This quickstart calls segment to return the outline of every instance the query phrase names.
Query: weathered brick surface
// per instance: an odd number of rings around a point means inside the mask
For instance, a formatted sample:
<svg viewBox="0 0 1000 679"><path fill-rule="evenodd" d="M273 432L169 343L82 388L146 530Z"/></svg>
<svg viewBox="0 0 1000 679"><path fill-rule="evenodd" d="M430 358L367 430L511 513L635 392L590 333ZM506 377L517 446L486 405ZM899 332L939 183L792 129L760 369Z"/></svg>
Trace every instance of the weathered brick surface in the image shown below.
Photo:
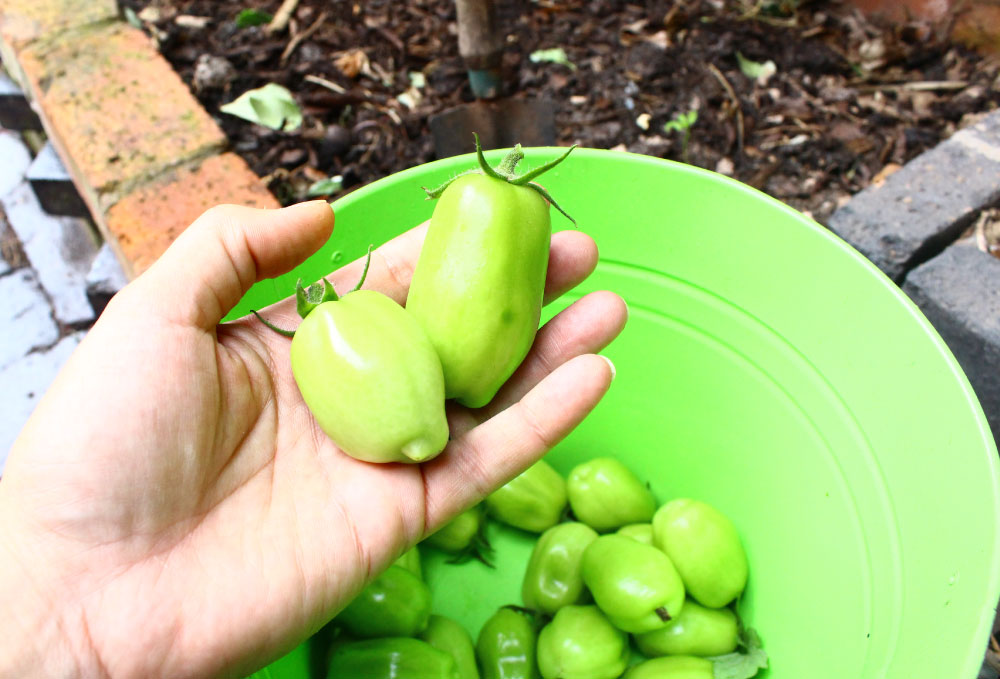
<svg viewBox="0 0 1000 679"><path fill-rule="evenodd" d="M971 240L966 239L948 247L939 255L908 273L903 289L915 301L949 346L968 377L980 400L995 437L1000 440L1000 336L1000 260L979 250Z"/></svg>
<svg viewBox="0 0 1000 679"><path fill-rule="evenodd" d="M222 148L226 138L211 118L198 104L181 80L142 32L121 22L65 32L53 39L35 43L21 52L20 62L51 137L68 170L74 175L90 207L108 206L117 195L168 168Z"/></svg>
<svg viewBox="0 0 1000 679"><path fill-rule="evenodd" d="M207 209L221 203L232 203L261 208L276 208L280 205L240 157L230 153L205 159L195 167L185 167L168 172L160 179L144 186L122 199L107 212L107 228L112 235L127 274L132 278L147 268L185 228Z"/></svg>
<svg viewBox="0 0 1000 679"><path fill-rule="evenodd" d="M829 227L865 255L894 280L899 281L912 266L941 248L958 236L978 210L1000 201L1000 111L991 114L975 125L958 132L948 140L921 155L887 178L883 184L870 186L855 196L830 218Z"/></svg>
<svg viewBox="0 0 1000 679"><path fill-rule="evenodd" d="M4 0L0 5L0 36L10 49L15 51L36 40L52 36L68 29L114 19L119 15L116 0Z"/></svg>

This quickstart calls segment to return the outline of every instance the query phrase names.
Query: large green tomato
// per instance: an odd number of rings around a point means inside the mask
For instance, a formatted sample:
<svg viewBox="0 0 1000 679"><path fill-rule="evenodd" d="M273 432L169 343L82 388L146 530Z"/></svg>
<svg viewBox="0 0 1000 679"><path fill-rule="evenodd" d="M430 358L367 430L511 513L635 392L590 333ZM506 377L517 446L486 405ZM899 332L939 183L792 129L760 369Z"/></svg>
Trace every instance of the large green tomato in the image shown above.
<svg viewBox="0 0 1000 679"><path fill-rule="evenodd" d="M422 325L439 356L444 372L446 396L472 408L486 405L527 355L537 331L541 312L551 236L549 208L544 191L515 177L512 171L523 154L517 146L496 170L488 166L479 152L481 172L465 173L429 195L438 199L411 282L406 307Z"/></svg>
<svg viewBox="0 0 1000 679"><path fill-rule="evenodd" d="M543 679L617 679L627 667L629 656L628 636L612 624L597 606L589 605L582 606L570 605L559 609L550 623L541 630L538 640L538 664Z"/></svg>
<svg viewBox="0 0 1000 679"><path fill-rule="evenodd" d="M653 519L654 544L668 555L679 572L689 596L708 608L721 608L737 597L744 590L748 575L747 557L735 527L727 517L706 502L679 497L658 509Z"/></svg>
<svg viewBox="0 0 1000 679"><path fill-rule="evenodd" d="M438 455L447 444L449 432L444 405L444 387L441 366L433 347L415 319L393 300L375 291L360 290L346 294L340 300L323 302L311 310L295 332L291 345L291 364L294 377L305 402L323 430L343 451L355 458L371 462L423 462Z"/></svg>
<svg viewBox="0 0 1000 679"><path fill-rule="evenodd" d="M635 636L636 644L643 654L650 657L668 655L688 655L704 657L723 655L734 652L738 645L739 633L737 616L730 608L712 609L704 607L692 600L687 600L684 604L678 616L659 629Z"/></svg>
<svg viewBox="0 0 1000 679"><path fill-rule="evenodd" d="M713 663L709 660L703 658L690 656L675 656L671 657L663 657L647 660L634 666L624 675L623 679L713 679L714 675Z"/></svg>
<svg viewBox="0 0 1000 679"><path fill-rule="evenodd" d="M625 536L612 534L599 537L588 545L582 554L581 569L583 581L593 596L596 603L613 624L620 629L635 634L639 634L663 627L681 612L685 598L684 586L670 559L660 550Z"/></svg>

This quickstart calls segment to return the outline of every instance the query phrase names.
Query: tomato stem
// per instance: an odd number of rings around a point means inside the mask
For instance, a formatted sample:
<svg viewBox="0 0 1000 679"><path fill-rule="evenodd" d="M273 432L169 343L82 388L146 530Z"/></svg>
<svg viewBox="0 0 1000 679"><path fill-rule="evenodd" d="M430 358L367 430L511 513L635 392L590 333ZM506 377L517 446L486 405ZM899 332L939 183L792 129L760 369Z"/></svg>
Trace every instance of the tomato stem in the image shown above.
<svg viewBox="0 0 1000 679"><path fill-rule="evenodd" d="M437 199L450 184L460 177L469 174L477 173L518 186L524 186L535 191L576 226L576 221L552 199L551 195L541 186L532 182L533 179L550 170L563 161L577 146L571 146L559 157L519 176L515 174L516 167L524 157L524 153L520 144L516 144L514 148L507 153L496 168L491 167L486 161L478 135L474 133L476 157L479 168L465 171L449 179L435 189L429 189L422 187L429 199Z"/></svg>
<svg viewBox="0 0 1000 679"><path fill-rule="evenodd" d="M258 320L262 322L266 326L273 331L287 337L294 337L295 331L293 330L285 330L273 324L265 319L255 310L251 310Z"/></svg>
<svg viewBox="0 0 1000 679"><path fill-rule="evenodd" d="M353 289L352 292L357 291L361 288L367 276L371 259L372 249L373 251L373 245L369 244L367 254L363 271L360 279L357 284Z"/></svg>

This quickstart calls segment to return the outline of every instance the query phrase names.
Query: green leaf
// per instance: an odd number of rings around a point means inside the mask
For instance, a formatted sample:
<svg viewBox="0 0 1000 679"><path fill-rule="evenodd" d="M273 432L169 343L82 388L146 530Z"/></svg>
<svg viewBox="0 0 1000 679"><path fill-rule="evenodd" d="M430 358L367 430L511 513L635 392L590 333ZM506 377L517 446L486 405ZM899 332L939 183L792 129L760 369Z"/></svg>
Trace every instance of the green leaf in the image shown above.
<svg viewBox="0 0 1000 679"><path fill-rule="evenodd" d="M135 28L142 29L142 23L135 11L129 7L126 7L123 9L124 17L129 24Z"/></svg>
<svg viewBox="0 0 1000 679"><path fill-rule="evenodd" d="M281 85L270 83L262 87L245 92L235 100L220 107L220 111L276 130L292 131L300 127L303 119L301 110L289 91Z"/></svg>
<svg viewBox="0 0 1000 679"><path fill-rule="evenodd" d="M768 660L767 653L762 649L760 639L755 630L748 628L744 632L740 643L742 651L709 658L713 663L713 679L750 679L756 675L760 669L768 668Z"/></svg>
<svg viewBox="0 0 1000 679"><path fill-rule="evenodd" d="M759 84L764 85L777 71L775 63L770 60L762 63L745 58L739 50L736 54L740 69L746 77L756 80Z"/></svg>
<svg viewBox="0 0 1000 679"><path fill-rule="evenodd" d="M242 29L250 27L263 25L269 23L273 18L271 14L257 9L248 8L240 11L235 20L237 27Z"/></svg>
<svg viewBox="0 0 1000 679"><path fill-rule="evenodd" d="M576 70L576 66L568 58L563 48L559 47L555 48L537 50L529 55L530 61L534 63L555 63L567 66L572 70Z"/></svg>
<svg viewBox="0 0 1000 679"><path fill-rule="evenodd" d="M312 198L329 195L337 192L342 189L343 179L340 174L335 176L320 180L312 184L307 191L307 197Z"/></svg>

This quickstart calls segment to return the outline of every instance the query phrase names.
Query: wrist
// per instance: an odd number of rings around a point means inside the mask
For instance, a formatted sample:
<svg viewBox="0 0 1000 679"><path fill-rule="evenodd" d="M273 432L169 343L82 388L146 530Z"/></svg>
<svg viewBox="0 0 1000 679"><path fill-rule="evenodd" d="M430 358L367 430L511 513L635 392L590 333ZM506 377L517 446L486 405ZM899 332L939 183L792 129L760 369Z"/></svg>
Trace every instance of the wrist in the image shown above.
<svg viewBox="0 0 1000 679"><path fill-rule="evenodd" d="M96 655L86 642L84 619L81 610L73 604L73 600L57 587L44 588L38 569L30 569L16 552L10 530L0 530L0 599L3 603L3 613L0 617L0 677L57 677L104 676L98 662L81 662L85 657L97 661Z"/></svg>

